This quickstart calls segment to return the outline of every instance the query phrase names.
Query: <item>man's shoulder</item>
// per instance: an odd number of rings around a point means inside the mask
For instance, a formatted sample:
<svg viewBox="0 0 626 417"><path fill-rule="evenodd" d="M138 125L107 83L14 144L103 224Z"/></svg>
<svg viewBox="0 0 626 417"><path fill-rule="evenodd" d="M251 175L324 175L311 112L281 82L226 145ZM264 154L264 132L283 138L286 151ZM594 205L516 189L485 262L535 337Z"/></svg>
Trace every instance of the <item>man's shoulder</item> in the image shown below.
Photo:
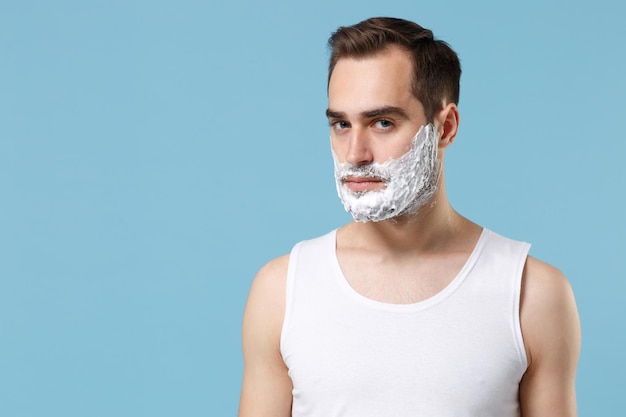
<svg viewBox="0 0 626 417"><path fill-rule="evenodd" d="M257 289L264 292L273 288L284 286L284 282L286 279L288 268L290 254L285 254L269 261L257 272L252 285L253 290Z"/></svg>
<svg viewBox="0 0 626 417"><path fill-rule="evenodd" d="M524 269L523 282L523 290L528 298L528 302L533 305L538 304L537 307L542 306L547 306L563 300L563 297L569 297L572 293L571 285L565 275L558 269L555 266L528 255Z"/></svg>
<svg viewBox="0 0 626 417"><path fill-rule="evenodd" d="M538 281L541 283L546 283L546 280L553 281L566 282L567 280L562 272L554 266L548 263L533 257L534 256L528 256L525 273L527 279L532 279Z"/></svg>
<svg viewBox="0 0 626 417"><path fill-rule="evenodd" d="M528 360L528 367L520 385L520 398L523 413L535 414L533 410L548 409L563 410L559 415L575 415L575 388L574 383L581 342L581 329L574 295L570 284L564 274L554 266L529 256L524 271L520 312L521 328Z"/></svg>
<svg viewBox="0 0 626 417"><path fill-rule="evenodd" d="M565 337L574 340L579 339L579 327L577 310L573 290L566 276L558 268L528 255L523 275L520 314L522 329L530 361L542 354L542 350L550 345L550 340L556 343L554 338Z"/></svg>
<svg viewBox="0 0 626 417"><path fill-rule="evenodd" d="M289 256L283 255L272 260L263 266L256 275L251 285L244 314L243 327L243 338L244 346L259 345L268 346L272 349L277 349L282 320L284 315L286 280Z"/></svg>
<svg viewBox="0 0 626 417"><path fill-rule="evenodd" d="M323 244L334 238L336 230L331 230L330 232L311 238L307 238L297 242L291 252L275 258L266 263L258 272L255 278L255 282L259 281L260 284L265 285L277 285L276 281L284 281L286 278L288 270L290 258L293 250L303 246L310 246L325 245Z"/></svg>
<svg viewBox="0 0 626 417"><path fill-rule="evenodd" d="M573 293L571 285L565 275L558 269L552 265L528 255L523 277L523 289L527 304L534 308L558 308L560 303L564 303L573 298Z"/></svg>

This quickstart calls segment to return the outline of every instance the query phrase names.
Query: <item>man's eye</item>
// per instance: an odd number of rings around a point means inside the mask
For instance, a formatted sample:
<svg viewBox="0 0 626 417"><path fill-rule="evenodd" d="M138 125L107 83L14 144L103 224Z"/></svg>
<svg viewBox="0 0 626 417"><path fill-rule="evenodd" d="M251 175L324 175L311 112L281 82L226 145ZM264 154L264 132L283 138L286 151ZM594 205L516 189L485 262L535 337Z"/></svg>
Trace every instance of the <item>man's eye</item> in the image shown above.
<svg viewBox="0 0 626 417"><path fill-rule="evenodd" d="M349 127L349 125L347 122L341 121L337 121L335 122L331 122L331 125L334 129L339 130L345 129Z"/></svg>
<svg viewBox="0 0 626 417"><path fill-rule="evenodd" d="M377 120L374 124L376 128L386 130L392 127L393 125L393 123L392 122L388 120L383 119L381 120Z"/></svg>

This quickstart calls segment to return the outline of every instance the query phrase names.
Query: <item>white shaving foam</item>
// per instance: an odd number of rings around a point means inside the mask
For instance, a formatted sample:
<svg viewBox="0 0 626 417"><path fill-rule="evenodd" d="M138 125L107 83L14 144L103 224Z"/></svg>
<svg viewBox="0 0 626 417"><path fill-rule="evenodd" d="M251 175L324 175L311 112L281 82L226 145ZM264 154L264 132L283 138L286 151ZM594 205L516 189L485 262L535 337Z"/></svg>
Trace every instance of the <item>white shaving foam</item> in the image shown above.
<svg viewBox="0 0 626 417"><path fill-rule="evenodd" d="M437 146L439 134L431 123L421 127L413 139L409 150L397 159L391 158L383 163L373 163L361 166L338 162L336 156L333 151L335 177L338 194L345 208L357 222L377 222L394 218L398 216L417 213L420 209L430 201L436 190L440 171L440 165L437 159ZM344 180L351 176L366 178L376 178L382 180L385 185L385 189L355 192L345 185Z"/></svg>

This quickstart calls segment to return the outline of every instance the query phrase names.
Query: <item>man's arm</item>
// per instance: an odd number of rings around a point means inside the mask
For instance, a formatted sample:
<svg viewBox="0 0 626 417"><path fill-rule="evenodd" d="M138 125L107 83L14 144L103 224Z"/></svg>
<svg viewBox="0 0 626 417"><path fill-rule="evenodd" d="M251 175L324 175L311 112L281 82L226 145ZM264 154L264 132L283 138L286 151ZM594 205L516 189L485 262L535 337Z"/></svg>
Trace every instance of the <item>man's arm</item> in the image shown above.
<svg viewBox="0 0 626 417"><path fill-rule="evenodd" d="M280 338L285 308L285 293L288 259L288 254L272 261L259 271L252 285L244 313L242 338L244 362L244 372L239 411L239 417L291 417L292 391L292 383L280 353Z"/></svg>
<svg viewBox="0 0 626 417"><path fill-rule="evenodd" d="M577 416L575 390L575 378L580 349L581 337L579 319L573 293L567 280L560 271L529 256L524 273L521 302L521 324L529 365L520 385L520 402L523 417L572 417Z"/></svg>

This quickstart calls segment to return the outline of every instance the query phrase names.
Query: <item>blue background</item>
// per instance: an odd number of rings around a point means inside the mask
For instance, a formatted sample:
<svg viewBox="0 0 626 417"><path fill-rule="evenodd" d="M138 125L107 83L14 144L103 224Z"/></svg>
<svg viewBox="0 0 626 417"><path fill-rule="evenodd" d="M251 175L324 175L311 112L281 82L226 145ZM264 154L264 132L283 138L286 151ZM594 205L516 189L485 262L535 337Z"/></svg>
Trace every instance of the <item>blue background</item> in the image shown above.
<svg viewBox="0 0 626 417"><path fill-rule="evenodd" d="M577 383L580 415L615 415L626 408L623 382L626 375L624 252L626 238L624 191L626 35L623 2L603 0L588 2L552 1L336 1L296 2L266 1L0 1L0 416L235 416L241 379L240 323L248 288L257 270L269 259L287 252L295 242L325 233L349 220L335 195L325 110L326 41L333 29L379 14L416 20L452 45L462 59L461 130L447 156L447 188L454 207L467 217L502 234L533 243L532 255L558 266L569 278L576 293L583 329L583 345Z"/></svg>

